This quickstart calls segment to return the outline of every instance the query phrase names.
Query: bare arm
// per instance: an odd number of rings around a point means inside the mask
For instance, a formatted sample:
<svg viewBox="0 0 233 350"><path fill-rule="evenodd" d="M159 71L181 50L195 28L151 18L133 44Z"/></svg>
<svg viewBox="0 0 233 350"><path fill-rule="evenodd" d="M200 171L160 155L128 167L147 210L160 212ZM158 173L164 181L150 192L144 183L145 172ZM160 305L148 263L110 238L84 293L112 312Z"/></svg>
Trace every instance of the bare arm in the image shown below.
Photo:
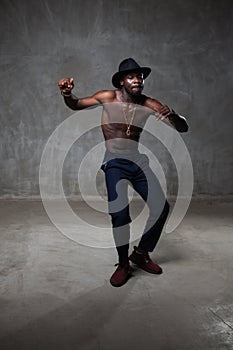
<svg viewBox="0 0 233 350"><path fill-rule="evenodd" d="M63 95L65 104L70 108L73 110L81 110L89 107L93 107L97 106L101 104L101 92L100 92L98 93L97 93L92 96L87 97L83 98L79 98L73 94L72 93L68 96Z"/></svg>
<svg viewBox="0 0 233 350"><path fill-rule="evenodd" d="M59 81L58 84L60 90L62 95L63 95L65 104L70 108L73 110L81 110L90 107L94 107L104 103L111 102L113 98L114 93L115 92L110 90L100 91L91 96L83 98L79 98L76 96L71 92L74 87L74 79L72 78L64 78Z"/></svg>
<svg viewBox="0 0 233 350"><path fill-rule="evenodd" d="M156 100L151 98L147 98L145 102L145 106L148 107L156 112L156 115L158 119L168 121L177 131L182 132L187 132L188 130L188 125L185 118L184 117L177 114L166 105L161 104L160 102Z"/></svg>

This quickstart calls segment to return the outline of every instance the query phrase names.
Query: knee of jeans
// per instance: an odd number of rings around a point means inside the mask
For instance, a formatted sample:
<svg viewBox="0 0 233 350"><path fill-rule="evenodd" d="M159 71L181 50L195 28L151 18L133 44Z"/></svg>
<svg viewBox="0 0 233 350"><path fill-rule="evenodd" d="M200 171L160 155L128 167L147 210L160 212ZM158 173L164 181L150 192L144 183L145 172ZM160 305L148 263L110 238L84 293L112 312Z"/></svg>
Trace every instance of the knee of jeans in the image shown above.
<svg viewBox="0 0 233 350"><path fill-rule="evenodd" d="M114 212L116 213L110 213L111 218L113 227L119 227L130 223L131 221L130 215L129 215L128 211L124 210L126 211Z"/></svg>

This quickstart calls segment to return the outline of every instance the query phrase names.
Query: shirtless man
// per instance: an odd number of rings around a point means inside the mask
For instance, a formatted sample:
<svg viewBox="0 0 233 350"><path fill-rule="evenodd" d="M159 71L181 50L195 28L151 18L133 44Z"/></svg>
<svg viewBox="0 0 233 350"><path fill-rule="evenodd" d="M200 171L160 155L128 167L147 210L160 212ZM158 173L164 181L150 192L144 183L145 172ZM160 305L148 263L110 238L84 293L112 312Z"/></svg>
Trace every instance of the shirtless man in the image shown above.
<svg viewBox="0 0 233 350"><path fill-rule="evenodd" d="M130 272L129 260L147 272L154 274L162 274L162 268L150 259L149 252L153 251L159 239L169 212L169 206L157 178L149 167L148 157L138 151L139 138L147 119L151 114L155 114L157 119L168 121L178 132L187 132L188 126L185 118L178 115L167 106L152 98L145 96L142 92L145 80L152 70L148 67L141 67L133 58L127 58L120 63L118 72L113 75L112 84L117 89L100 91L89 97L78 98L71 92L74 87L74 78L63 78L57 83L67 106L73 110L80 110L91 107L103 105L102 122L102 129L105 140L106 152L101 169L105 172L105 177L108 195L109 211L112 221L113 233L119 260L117 269L110 278L110 283L116 287L122 286L128 279ZM128 182L149 206L149 216L142 236L139 243L130 256L128 256L130 232L129 224L131 221L127 196ZM121 200L117 207L111 204L117 200Z"/></svg>

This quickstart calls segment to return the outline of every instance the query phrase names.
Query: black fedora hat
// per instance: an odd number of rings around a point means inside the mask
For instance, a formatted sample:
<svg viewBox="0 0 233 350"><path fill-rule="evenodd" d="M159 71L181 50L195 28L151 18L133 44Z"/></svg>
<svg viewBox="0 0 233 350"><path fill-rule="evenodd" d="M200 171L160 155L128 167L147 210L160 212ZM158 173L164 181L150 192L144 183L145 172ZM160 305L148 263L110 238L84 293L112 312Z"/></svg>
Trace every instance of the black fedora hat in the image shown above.
<svg viewBox="0 0 233 350"><path fill-rule="evenodd" d="M112 78L112 82L113 86L117 88L121 87L120 82L120 81L124 75L129 73L133 71L140 72L144 73L143 74L143 77L144 79L150 74L151 70L149 67L143 67L139 66L137 62L133 59L132 58L129 58L125 59L120 63L118 72L115 73Z"/></svg>

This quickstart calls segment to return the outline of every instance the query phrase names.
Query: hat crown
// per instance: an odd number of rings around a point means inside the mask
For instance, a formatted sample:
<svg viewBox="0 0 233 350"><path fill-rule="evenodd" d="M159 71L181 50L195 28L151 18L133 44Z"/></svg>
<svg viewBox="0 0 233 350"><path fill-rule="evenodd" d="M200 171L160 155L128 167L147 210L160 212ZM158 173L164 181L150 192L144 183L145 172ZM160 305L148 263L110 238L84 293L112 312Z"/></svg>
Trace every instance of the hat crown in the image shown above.
<svg viewBox="0 0 233 350"><path fill-rule="evenodd" d="M117 88L121 88L120 80L121 80L124 75L129 73L135 71L143 73L143 77L145 80L150 73L151 72L151 68L147 67L143 67L139 66L137 62L132 58L125 58L119 65L119 69L112 77L112 82L113 86Z"/></svg>
<svg viewBox="0 0 233 350"><path fill-rule="evenodd" d="M126 59L125 59L120 63L119 68L119 72L130 70L136 69L140 69L140 67L137 63L133 58L128 58Z"/></svg>

